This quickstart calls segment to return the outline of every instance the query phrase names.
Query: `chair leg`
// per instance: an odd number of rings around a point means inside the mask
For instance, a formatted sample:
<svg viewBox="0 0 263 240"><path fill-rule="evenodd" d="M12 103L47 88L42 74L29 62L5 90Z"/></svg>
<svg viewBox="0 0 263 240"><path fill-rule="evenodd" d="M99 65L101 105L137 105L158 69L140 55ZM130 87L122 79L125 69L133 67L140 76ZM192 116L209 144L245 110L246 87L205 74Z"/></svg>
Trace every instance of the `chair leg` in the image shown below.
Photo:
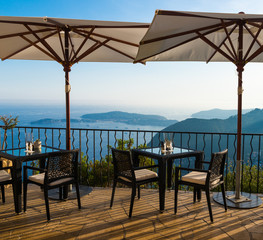
<svg viewBox="0 0 263 240"><path fill-rule="evenodd" d="M28 185L26 181L24 181L23 186L23 198L24 208L24 212L26 212L27 206L27 185Z"/></svg>
<svg viewBox="0 0 263 240"><path fill-rule="evenodd" d="M197 192L196 188L194 186L193 195L193 202L195 203L196 202L196 198Z"/></svg>
<svg viewBox="0 0 263 240"><path fill-rule="evenodd" d="M140 185L138 185L138 199L140 199Z"/></svg>
<svg viewBox="0 0 263 240"><path fill-rule="evenodd" d="M136 194L136 185L134 186L132 186L132 192L130 205L129 218L133 217L132 216L132 213L133 209L134 201Z"/></svg>
<svg viewBox="0 0 263 240"><path fill-rule="evenodd" d="M5 192L4 185L1 186L2 198L2 202L5 203Z"/></svg>
<svg viewBox="0 0 263 240"><path fill-rule="evenodd" d="M225 183L221 184L221 187L222 195L224 203L225 211L227 211L226 197L225 193L224 184Z"/></svg>
<svg viewBox="0 0 263 240"><path fill-rule="evenodd" d="M112 195L111 199L110 208L113 206L114 197L115 193L115 189L116 187L117 181L114 180L113 184Z"/></svg>
<svg viewBox="0 0 263 240"><path fill-rule="evenodd" d="M45 200L46 210L47 220L50 221L50 212L49 207L48 192L48 188L46 187L44 187L44 196Z"/></svg>
<svg viewBox="0 0 263 240"><path fill-rule="evenodd" d="M178 184L175 183L175 189L174 204L174 213L176 214L177 213L177 209L178 195Z"/></svg>
<svg viewBox="0 0 263 240"><path fill-rule="evenodd" d="M79 187L79 183L78 182L75 184L77 197L78 203L78 208L81 209L80 195Z"/></svg>
<svg viewBox="0 0 263 240"><path fill-rule="evenodd" d="M59 187L59 200L62 200L63 188L61 187Z"/></svg>
<svg viewBox="0 0 263 240"><path fill-rule="evenodd" d="M211 222L213 222L212 210L211 205L210 194L210 190L208 189L206 189L206 195L208 207L210 218Z"/></svg>

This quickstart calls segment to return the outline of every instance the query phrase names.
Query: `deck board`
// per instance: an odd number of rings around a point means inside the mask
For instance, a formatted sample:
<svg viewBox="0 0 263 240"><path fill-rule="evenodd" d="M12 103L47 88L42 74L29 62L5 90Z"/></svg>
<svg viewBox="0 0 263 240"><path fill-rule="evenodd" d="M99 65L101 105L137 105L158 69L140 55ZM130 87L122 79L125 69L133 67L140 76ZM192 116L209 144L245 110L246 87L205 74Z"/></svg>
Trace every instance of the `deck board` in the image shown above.
<svg viewBox="0 0 263 240"><path fill-rule="evenodd" d="M166 195L166 209L163 214L159 213L158 191L141 189L141 200L136 199L134 205L133 216L130 220L128 216L131 190L127 188L120 188L116 189L115 201L112 209L109 208L111 193L111 188L95 188L88 194L84 194L81 199L82 205L82 209L78 211L77 200L60 201L50 200L51 221L47 223L43 194L37 186L29 185L28 196L28 207L27 212L19 215L15 215L12 194L12 188L6 189L6 204L0 203L0 239L49 239L53 240L66 239L149 239L252 239L263 239L263 206L249 210L229 209L226 213L223 207L212 201L212 207L214 219L214 224L210 220L205 198L200 202L193 204L192 199L192 193L183 191L179 192L178 214L174 216L173 209L174 191L168 191Z"/></svg>

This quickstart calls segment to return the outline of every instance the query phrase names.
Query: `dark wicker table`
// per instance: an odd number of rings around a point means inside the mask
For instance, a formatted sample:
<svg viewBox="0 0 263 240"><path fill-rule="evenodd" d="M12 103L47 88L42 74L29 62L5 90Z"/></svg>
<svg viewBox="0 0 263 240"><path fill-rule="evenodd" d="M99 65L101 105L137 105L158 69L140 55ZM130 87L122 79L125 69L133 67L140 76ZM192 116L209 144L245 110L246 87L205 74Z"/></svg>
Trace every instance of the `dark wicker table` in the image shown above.
<svg viewBox="0 0 263 240"><path fill-rule="evenodd" d="M18 214L22 212L22 168L23 162L26 162L34 160L39 160L40 167L44 168L43 167L44 161L42 161L48 157L50 152L61 151L65 151L60 149L46 146L42 146L41 151L37 151L30 153L25 152L25 148L17 148L4 150L0 151L0 157L7 159L12 161L13 165L13 170L14 168L12 179L13 177L14 183L14 188L13 192L14 194L15 212Z"/></svg>
<svg viewBox="0 0 263 240"><path fill-rule="evenodd" d="M139 165L139 156L143 156L151 158L157 160L158 164L159 186L159 206L160 212L163 212L165 208L165 200L166 180L166 176L167 178L167 187L171 189L171 184L172 170L173 160L178 159L190 157L195 157L197 163L202 161L203 159L203 151L196 151L191 149L187 149L174 147L173 151L164 153L163 154L160 147L155 147L157 148L132 149L134 165L137 166ZM166 174L167 171L167 176Z"/></svg>

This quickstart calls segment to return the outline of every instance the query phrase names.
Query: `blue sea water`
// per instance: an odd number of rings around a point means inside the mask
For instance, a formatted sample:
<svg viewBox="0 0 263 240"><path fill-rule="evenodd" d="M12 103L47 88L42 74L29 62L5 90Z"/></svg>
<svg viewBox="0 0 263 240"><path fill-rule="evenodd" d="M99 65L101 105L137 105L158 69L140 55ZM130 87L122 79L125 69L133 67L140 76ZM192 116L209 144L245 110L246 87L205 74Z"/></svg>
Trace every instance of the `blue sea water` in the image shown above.
<svg viewBox="0 0 263 240"><path fill-rule="evenodd" d="M49 106L41 105L43 106L31 105L23 105L19 106L11 105L6 105L4 106L0 106L0 115L12 115L13 117L18 116L19 121L18 126L23 126L28 127L32 126L37 127L61 127L63 128L67 126L64 121L51 123L49 124L43 123L32 124L32 122L42 119L48 118L53 119L57 119L61 120L66 118L65 110L65 106L61 105L56 106ZM152 130L156 131L160 130L164 128L163 126L151 126L131 125L122 123L114 122L106 122L102 121L91 123L81 122L77 122L71 121L71 128L99 129L112 129L135 130ZM92 113L105 112L110 111L110 109L94 106L71 106L71 119L80 119L81 116L85 114ZM1 121L0 125L2 125Z"/></svg>

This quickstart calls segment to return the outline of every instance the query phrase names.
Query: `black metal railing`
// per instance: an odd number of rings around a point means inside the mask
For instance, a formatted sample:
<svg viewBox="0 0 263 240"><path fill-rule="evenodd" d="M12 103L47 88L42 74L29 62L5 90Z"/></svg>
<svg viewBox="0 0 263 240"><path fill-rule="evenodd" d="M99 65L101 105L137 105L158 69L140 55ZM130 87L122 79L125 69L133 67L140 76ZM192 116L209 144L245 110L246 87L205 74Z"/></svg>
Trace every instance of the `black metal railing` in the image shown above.
<svg viewBox="0 0 263 240"><path fill-rule="evenodd" d="M233 190L235 185L236 153L236 147L237 137L235 133L192 132L173 132L133 130L85 129L71 128L71 145L72 149L79 148L82 153L79 160L81 164L81 175L82 179L85 184L103 186L111 184L112 170L110 155L110 146L122 148L135 148L148 146L149 147L160 146L160 142L166 137L172 139L174 146L182 148L190 148L204 151L205 161L209 161L211 157L211 153L220 151L226 148L229 150L225 173L226 173L226 190ZM263 148L261 139L263 134L242 134L242 169L241 187L242 191L263 193L263 158L261 152ZM34 140L40 139L42 144L62 149L65 149L65 128L24 127L20 126L7 131L7 137L5 140L5 149L24 146L25 142L25 136L27 132L33 132ZM190 166L192 159L181 159L175 162L175 166L181 165ZM4 131L0 128L0 143L3 144L4 138Z"/></svg>

